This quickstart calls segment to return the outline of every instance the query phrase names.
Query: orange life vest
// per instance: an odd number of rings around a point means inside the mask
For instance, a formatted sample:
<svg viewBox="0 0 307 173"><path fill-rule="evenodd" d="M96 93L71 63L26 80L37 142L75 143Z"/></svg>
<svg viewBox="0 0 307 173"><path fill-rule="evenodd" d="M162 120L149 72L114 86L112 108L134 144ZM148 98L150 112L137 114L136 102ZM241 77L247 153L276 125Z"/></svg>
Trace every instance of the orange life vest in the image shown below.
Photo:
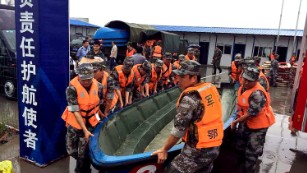
<svg viewBox="0 0 307 173"><path fill-rule="evenodd" d="M261 71L260 70L259 79L261 78L265 79L267 88L263 88L268 92L270 88L269 80L268 82L268 80L264 73Z"/></svg>
<svg viewBox="0 0 307 173"><path fill-rule="evenodd" d="M291 66L292 65L295 63L296 59L296 57L294 56L292 56L290 62Z"/></svg>
<svg viewBox="0 0 307 173"><path fill-rule="evenodd" d="M70 85L76 88L78 104L79 105L80 111L79 111L82 117L85 124L89 124L93 127L97 126L98 120L95 115L99 110L100 99L98 95L98 82L94 79L92 79L93 81L90 89L89 92L81 85L79 81L79 77L76 77L70 81ZM66 125L70 125L75 128L78 129L82 129L78 122L77 121L75 116L73 112L68 111L68 110L67 106L66 108L62 115L62 119L66 122Z"/></svg>
<svg viewBox="0 0 307 173"><path fill-rule="evenodd" d="M193 60L196 61L196 57L193 55L192 59L189 58L188 54L186 55L185 56L185 60Z"/></svg>
<svg viewBox="0 0 307 173"><path fill-rule="evenodd" d="M166 84L164 85L168 84L168 80L170 75L171 75L172 71L172 64L168 65L170 66L168 67L164 64L163 63L162 70L162 78L161 79L163 80L163 84Z"/></svg>
<svg viewBox="0 0 307 173"><path fill-rule="evenodd" d="M138 68L142 65L140 64L136 64L138 65L134 65L132 69L133 72L135 77L135 81L134 83L135 87L139 87L145 79L145 77L146 75L141 76L141 75Z"/></svg>
<svg viewBox="0 0 307 173"><path fill-rule="evenodd" d="M162 50L161 46L158 45L154 47L153 57L156 57L161 58L162 56Z"/></svg>
<svg viewBox="0 0 307 173"><path fill-rule="evenodd" d="M239 77L239 80L240 86L243 86L243 73L241 73Z"/></svg>
<svg viewBox="0 0 307 173"><path fill-rule="evenodd" d="M153 91L155 85L160 79L162 75L162 73L161 71L159 77L155 70L155 64L151 64L152 68L151 79L149 83L149 87L150 91Z"/></svg>
<svg viewBox="0 0 307 173"><path fill-rule="evenodd" d="M180 68L180 64L179 61L176 61L172 64L177 68L175 69L179 69ZM176 84L177 86L178 82L178 76L176 75L174 75L174 84Z"/></svg>
<svg viewBox="0 0 307 173"><path fill-rule="evenodd" d="M270 56L271 61L275 59L273 58L275 58L273 53L271 53Z"/></svg>
<svg viewBox="0 0 307 173"><path fill-rule="evenodd" d="M106 99L107 91L107 84L108 84L107 82L109 75L110 74L104 71L104 76L103 74L102 83L101 81L103 88L103 94L105 99ZM110 109L114 108L114 107L116 104L118 100L118 96L114 90L114 97L111 103L110 108ZM107 100L104 101L107 102Z"/></svg>
<svg viewBox="0 0 307 173"><path fill-rule="evenodd" d="M234 60L231 65L231 75L230 75L233 80L235 81L239 81L239 77L241 73L241 69L238 69L237 66L236 67Z"/></svg>
<svg viewBox="0 0 307 173"><path fill-rule="evenodd" d="M122 94L124 94L125 89L129 84L133 82L134 76L134 74L132 70L131 71L128 77L128 80L122 70L123 69L123 65L119 65L115 67L115 71L116 70L118 74L118 78L120 86L121 90L120 88Z"/></svg>
<svg viewBox="0 0 307 173"><path fill-rule="evenodd" d="M175 69L179 69L180 68L180 64L179 61L176 61L172 64L177 68Z"/></svg>
<svg viewBox="0 0 307 173"><path fill-rule="evenodd" d="M204 109L203 115L201 120L193 122L197 128L197 132L191 132L197 134L198 138L198 143L196 144L196 148L207 148L221 146L224 133L223 129L222 112L222 107L219 94L215 86L210 83L201 83L193 87L189 87L182 92L177 102L177 108L183 96L192 91L197 91L201 97L201 100L205 108ZM188 142L189 129L187 129L183 138L184 142Z"/></svg>
<svg viewBox="0 0 307 173"><path fill-rule="evenodd" d="M136 53L136 50L133 48L130 50L127 49L126 52L126 57L130 57Z"/></svg>
<svg viewBox="0 0 307 173"><path fill-rule="evenodd" d="M254 91L258 90L262 91L265 95L267 101L261 111L255 117L251 117L251 118L247 120L247 126L251 129L256 129L267 128L271 126L271 125L275 123L275 119L273 111L271 106L270 105L271 100L269 95L261 85L260 85L258 81L257 84L252 88L241 93L243 86L240 87L238 91L238 100L237 107L239 111L238 116L239 117L246 115L249 107L249 102L248 100L250 96Z"/></svg>

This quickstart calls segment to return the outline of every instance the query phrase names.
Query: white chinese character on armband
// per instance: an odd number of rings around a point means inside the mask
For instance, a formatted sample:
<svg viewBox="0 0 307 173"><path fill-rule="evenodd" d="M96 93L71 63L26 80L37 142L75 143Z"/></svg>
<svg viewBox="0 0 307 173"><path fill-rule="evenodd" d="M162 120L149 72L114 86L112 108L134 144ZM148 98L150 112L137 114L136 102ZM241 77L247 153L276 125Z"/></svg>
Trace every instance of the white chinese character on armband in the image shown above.
<svg viewBox="0 0 307 173"><path fill-rule="evenodd" d="M21 0L21 3L20 8L22 8L26 6L26 5L32 8L33 4L32 5L32 0Z"/></svg>
<svg viewBox="0 0 307 173"><path fill-rule="evenodd" d="M37 106L37 103L35 97L36 90L32 84L30 89L26 84L23 85L22 96L22 102L27 104L31 104L35 106Z"/></svg>
<svg viewBox="0 0 307 173"><path fill-rule="evenodd" d="M36 73L36 65L33 65L31 60L28 65L27 63L26 65L26 63L24 60L23 63L21 65L22 69L21 72L23 75L22 79L25 80L29 81L30 79L31 74L33 74L35 77Z"/></svg>
<svg viewBox="0 0 307 173"><path fill-rule="evenodd" d="M25 125L28 126L32 126L34 128L38 128L36 127L38 126L33 123L36 122L36 114L37 112L31 108L29 110L26 106L24 109L24 111L22 117L26 118L25 119Z"/></svg>
<svg viewBox="0 0 307 173"><path fill-rule="evenodd" d="M26 133L22 135L27 139L24 139L24 143L25 141L27 145L27 148L32 148L34 151L36 148L36 140L37 142L38 138L36 138L36 133L33 133L30 129L24 132Z"/></svg>
<svg viewBox="0 0 307 173"><path fill-rule="evenodd" d="M33 38L27 39L24 37L22 37L22 41L21 42L20 47L22 50L22 57L35 57L34 54L31 53L31 50L35 50L35 46L31 46L31 43L34 42Z"/></svg>

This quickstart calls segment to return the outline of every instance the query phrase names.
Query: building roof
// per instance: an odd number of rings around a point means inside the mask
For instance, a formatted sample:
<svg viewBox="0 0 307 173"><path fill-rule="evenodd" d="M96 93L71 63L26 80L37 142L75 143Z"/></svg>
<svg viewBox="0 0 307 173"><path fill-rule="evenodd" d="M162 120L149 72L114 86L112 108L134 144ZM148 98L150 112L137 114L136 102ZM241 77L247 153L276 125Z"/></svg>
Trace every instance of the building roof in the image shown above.
<svg viewBox="0 0 307 173"><path fill-rule="evenodd" d="M278 29L273 29L253 28L240 28L220 27L210 27L190 26L180 26L160 25L153 25L157 30L175 32L192 32L203 33L224 34L232 34L253 35L274 35L274 36L278 34ZM295 34L295 29L280 29L280 36L294 36ZM297 30L297 36L303 36L303 30Z"/></svg>
<svg viewBox="0 0 307 173"><path fill-rule="evenodd" d="M70 19L70 25L74 26L78 26L89 27L100 28L100 26L92 24L79 20L74 19Z"/></svg>

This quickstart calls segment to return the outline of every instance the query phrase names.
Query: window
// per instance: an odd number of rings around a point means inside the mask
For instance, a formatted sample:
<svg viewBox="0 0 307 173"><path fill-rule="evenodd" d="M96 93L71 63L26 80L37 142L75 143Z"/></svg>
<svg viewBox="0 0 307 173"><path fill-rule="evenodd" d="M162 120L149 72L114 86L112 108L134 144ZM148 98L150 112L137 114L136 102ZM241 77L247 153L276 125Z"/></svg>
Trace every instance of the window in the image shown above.
<svg viewBox="0 0 307 173"><path fill-rule="evenodd" d="M254 56L265 57L269 57L272 49L271 47L263 47L255 46L254 49L254 54L253 54Z"/></svg>
<svg viewBox="0 0 307 173"><path fill-rule="evenodd" d="M216 46L222 51L223 54L224 51L224 46L220 45Z"/></svg>
<svg viewBox="0 0 307 173"><path fill-rule="evenodd" d="M223 54L231 54L232 48L232 46L230 45L217 45L217 47L221 50Z"/></svg>
<svg viewBox="0 0 307 173"><path fill-rule="evenodd" d="M224 54L231 54L232 46L230 45L225 45L224 48Z"/></svg>

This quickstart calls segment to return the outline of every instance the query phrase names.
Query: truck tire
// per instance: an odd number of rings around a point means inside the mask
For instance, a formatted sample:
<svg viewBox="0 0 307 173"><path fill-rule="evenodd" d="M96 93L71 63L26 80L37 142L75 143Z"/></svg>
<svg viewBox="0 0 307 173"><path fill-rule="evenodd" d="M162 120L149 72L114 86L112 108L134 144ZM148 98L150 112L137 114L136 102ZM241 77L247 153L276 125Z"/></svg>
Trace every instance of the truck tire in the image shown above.
<svg viewBox="0 0 307 173"><path fill-rule="evenodd" d="M3 87L4 87L4 92L5 96L9 99L16 99L16 92L17 92L16 90L17 88L15 83L11 80L5 80Z"/></svg>

